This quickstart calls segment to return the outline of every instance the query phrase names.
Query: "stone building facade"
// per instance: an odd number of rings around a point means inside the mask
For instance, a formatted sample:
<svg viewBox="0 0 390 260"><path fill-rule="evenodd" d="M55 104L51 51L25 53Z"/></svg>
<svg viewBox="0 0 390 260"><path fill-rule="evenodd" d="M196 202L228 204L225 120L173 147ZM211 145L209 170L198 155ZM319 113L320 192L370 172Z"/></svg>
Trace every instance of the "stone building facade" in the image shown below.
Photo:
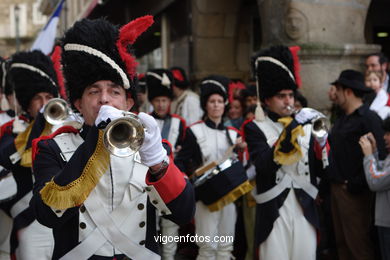
<svg viewBox="0 0 390 260"><path fill-rule="evenodd" d="M211 74L222 74L232 78L247 81L251 79L250 64L250 57L261 48L276 44L295 45L301 46L300 56L301 60L302 93L309 99L309 105L325 111L330 106L326 93L329 87L329 82L333 81L343 69L349 68L363 70L364 57L368 54L383 49L389 53L390 37L381 39L374 37L379 30L390 31L390 18L385 12L390 9L390 2L386 0L209 0L162 0L158 1L148 0L139 1L119 0L66 0L65 8L61 15L58 33L60 35L77 20L84 17L95 18L103 16L114 23L120 25L145 14L155 15L155 24L148 32L141 36L135 45L136 55L141 58L141 69L146 69L151 66L182 66L188 71L191 79L195 83L204 76ZM29 9L37 1L43 15L49 16L59 0L1 0L2 12L6 12L1 17L11 17L8 5L24 2ZM12 36L12 17L7 20L0 20L0 55L8 55L15 50L15 40ZM23 39L23 47L28 49L28 39L32 41L37 30L33 23L27 22L28 28ZM155 53L157 49L163 63L156 63L156 59L150 61L150 53Z"/></svg>

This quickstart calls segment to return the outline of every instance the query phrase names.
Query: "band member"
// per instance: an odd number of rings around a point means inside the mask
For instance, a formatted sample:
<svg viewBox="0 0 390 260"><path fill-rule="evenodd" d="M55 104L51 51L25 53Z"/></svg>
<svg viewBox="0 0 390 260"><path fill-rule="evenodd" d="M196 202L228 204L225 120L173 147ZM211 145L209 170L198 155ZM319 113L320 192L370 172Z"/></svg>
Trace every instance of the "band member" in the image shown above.
<svg viewBox="0 0 390 260"><path fill-rule="evenodd" d="M174 97L171 106L171 112L180 116L184 118L187 124L189 125L196 122L201 119L202 114L202 110L200 104L199 96L190 89L190 83L183 68L179 67L173 67L170 69L174 78L174 83L172 88Z"/></svg>
<svg viewBox="0 0 390 260"><path fill-rule="evenodd" d="M147 72L146 75L146 82L148 90L148 98L153 107L153 111L151 114L156 120L161 131L162 138L168 140L176 150L180 149L183 140L186 123L183 118L175 114L170 114L170 107L173 96L172 91L172 86L174 82L173 76L169 70L159 69L155 69Z"/></svg>
<svg viewBox="0 0 390 260"><path fill-rule="evenodd" d="M3 232L0 232L0 260L10 259L10 253L9 238L11 233L12 225L12 218L6 214L4 210L0 209L0 230ZM15 182L12 173L0 166L0 204L3 200L8 199L16 194L16 189L6 190L4 186L9 186L10 182L12 183L15 188L16 188ZM6 61L0 57L0 104L4 93L4 89L6 74ZM0 126L7 122L11 120L13 116L8 113L8 111L0 111Z"/></svg>
<svg viewBox="0 0 390 260"><path fill-rule="evenodd" d="M201 91L201 104L202 108L205 112L204 121L200 121L187 128L183 147L178 154L175 160L179 168L188 174L192 173L193 169L209 163L212 161L217 161L222 159L233 144L237 143L241 145L241 140L236 129L232 128L226 128L222 121L225 110L227 98L227 88L230 80L223 76L211 76L202 80L200 87ZM233 248L233 241L219 241L214 238L218 236L227 236L233 239L234 235L236 218L236 209L233 201L249 190L250 186L248 182L244 170L242 173L245 177L242 183L240 182L238 186L231 187L223 183L219 183L220 190L214 190L203 188L206 183L198 187L196 191L197 200L202 198L217 199L207 206L204 201L198 200L196 204L195 223L195 231L197 236L210 237L210 240L200 240L196 242L199 247L199 251L197 259L230 259ZM237 188L237 194L224 196L216 198L217 195L223 192L222 190L231 188L233 189ZM223 178L223 172L217 175Z"/></svg>
<svg viewBox="0 0 390 260"><path fill-rule="evenodd" d="M24 113L20 116L2 126L0 137L0 165L6 169L12 172L17 185L17 193L12 199L1 203L1 208L5 210L14 220L11 236L11 253L15 253L16 259L31 259L35 258L46 259L50 259L53 251L53 241L51 230L43 226L36 221L35 215L31 207L29 207L29 202L32 196L33 182L33 176L31 170L31 145L34 138L50 133L51 126L45 123L44 118L39 112L44 105L52 98L58 95L56 75L50 58L39 51L34 51L30 52L22 52L14 54L11 58L8 70L7 79L14 89L14 94Z"/></svg>
<svg viewBox="0 0 390 260"><path fill-rule="evenodd" d="M53 229L55 242L53 259L159 259L156 229L156 212L179 224L190 221L194 213L194 199L192 187L175 165L164 149L158 125L154 118L144 113L138 115L139 120L145 128L143 141L138 153L118 156L111 154L103 144L103 130L109 122L124 117L124 111L130 110L134 103L135 59L129 51L130 45L134 43L137 37L153 23L152 16L146 16L137 19L119 29L103 19L92 20L84 19L75 23L65 34L62 40L62 61L64 75L71 103L82 115L85 123L80 130L67 126L59 129L49 137L34 140L33 158L35 158L33 168L36 181L35 191L31 202L41 223Z"/></svg>
<svg viewBox="0 0 390 260"><path fill-rule="evenodd" d="M169 70L161 69L156 69L146 72L146 82L148 90L148 98L153 107L153 111L151 114L155 119L158 124L162 138L168 140L174 148L175 153L180 150L184 135L185 127L185 120L177 115L169 113L171 101L173 96L172 91L172 87L174 80L172 74ZM179 236L179 226L169 220L162 218L161 221L161 232L163 236ZM177 249L177 243L173 241L162 244L162 258L166 260L172 259L173 260Z"/></svg>
<svg viewBox="0 0 390 260"><path fill-rule="evenodd" d="M257 77L261 102L266 106L266 116L258 121L253 120L246 123L243 128L251 159L256 169L256 179L255 198L257 203L255 233L255 255L261 259L316 259L316 230L318 223L314 200L317 196L316 177L322 173L327 164L327 135L316 138L311 134L312 128L311 120L316 116L317 112L304 110L293 116L291 109L294 104L294 95L297 87L292 54L288 48L283 46L276 46L262 51L254 57L254 71Z"/></svg>

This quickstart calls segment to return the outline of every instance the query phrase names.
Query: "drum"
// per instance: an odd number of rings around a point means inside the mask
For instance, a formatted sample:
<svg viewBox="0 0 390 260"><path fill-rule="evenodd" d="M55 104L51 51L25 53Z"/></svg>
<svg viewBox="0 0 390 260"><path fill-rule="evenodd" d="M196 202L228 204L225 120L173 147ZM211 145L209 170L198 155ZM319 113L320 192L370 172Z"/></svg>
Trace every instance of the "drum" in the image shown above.
<svg viewBox="0 0 390 260"><path fill-rule="evenodd" d="M194 181L195 191L197 199L201 201L212 211L216 211L228 204L235 201L240 197L248 192L253 188L248 180L245 169L239 160L229 158L208 171Z"/></svg>

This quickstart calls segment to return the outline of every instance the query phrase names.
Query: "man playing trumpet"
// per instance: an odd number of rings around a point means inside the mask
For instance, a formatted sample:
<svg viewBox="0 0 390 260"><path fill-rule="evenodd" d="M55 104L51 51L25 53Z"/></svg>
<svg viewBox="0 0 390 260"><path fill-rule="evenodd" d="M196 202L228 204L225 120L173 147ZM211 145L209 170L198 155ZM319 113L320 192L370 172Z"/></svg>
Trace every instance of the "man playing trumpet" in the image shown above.
<svg viewBox="0 0 390 260"><path fill-rule="evenodd" d="M305 110L292 114L295 93L297 88L297 78L294 74L293 58L289 48L282 46L275 46L260 52L253 58L254 72L257 78L258 91L261 100L266 108L267 116L249 122L244 125L244 136L247 143L251 159L256 169L256 190L254 194L256 201L255 255L262 259L316 259L316 230L319 220L316 213L315 202L318 193L316 176L320 175L326 167L328 155L327 134L319 138L312 135L312 120L318 115L312 110Z"/></svg>
<svg viewBox="0 0 390 260"><path fill-rule="evenodd" d="M53 65L49 57L39 51L32 51L30 52L20 52L13 55L10 60L7 76L7 84L13 86L14 92L13 96L22 108L22 115L7 123L1 127L0 142L0 165L8 170L12 171L13 176L16 182L17 192L15 196L1 203L1 208L5 210L13 219L13 227L11 235L11 253L15 255L17 259L32 259L37 258L46 259L50 259L53 249L53 240L50 229L43 226L37 222L33 209L29 206L29 202L32 196L33 184L33 176L31 170L31 145L33 139L50 133L51 125L47 124L40 111L45 104L52 98L58 96L57 78ZM0 186L0 190L9 189L11 185L4 187Z"/></svg>
<svg viewBox="0 0 390 260"><path fill-rule="evenodd" d="M61 128L51 136L35 141L34 163L33 167L36 180L36 187L32 202L39 222L53 229L55 243L53 259L159 259L156 237L156 215L158 211L166 218L180 224L190 221L194 213L194 198L191 186L182 173L178 170L162 145L160 132L156 121L150 116L141 112L138 117L146 129L143 143L136 154L123 157L112 156L103 145L103 128L111 121L123 117L123 111L128 111L133 105L135 72L136 66L135 59L127 48L134 43L137 37L153 23L152 16L145 16L129 23L119 30L103 19L93 20L81 20L65 33L62 43L63 52L62 57L63 69L71 103L83 116L85 123L79 131L69 126Z"/></svg>

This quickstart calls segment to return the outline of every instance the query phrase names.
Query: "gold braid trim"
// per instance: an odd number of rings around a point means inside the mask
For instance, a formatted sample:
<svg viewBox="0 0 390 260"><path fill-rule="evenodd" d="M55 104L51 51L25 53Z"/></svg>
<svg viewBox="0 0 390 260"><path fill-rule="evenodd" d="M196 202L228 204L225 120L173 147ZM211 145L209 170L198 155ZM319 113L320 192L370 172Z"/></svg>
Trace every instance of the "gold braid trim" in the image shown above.
<svg viewBox="0 0 390 260"><path fill-rule="evenodd" d="M43 202L49 206L56 209L62 210L81 205L86 200L90 193L95 188L101 177L107 170L109 166L110 158L108 151L105 148L102 141L103 137L103 131L99 129L99 135L96 147L94 152L86 164L79 178L78 178L65 186L60 186L53 181L47 182L40 192Z"/></svg>
<svg viewBox="0 0 390 260"><path fill-rule="evenodd" d="M19 133L15 139L14 143L17 151L21 156L25 150L26 145L32 129L33 125L35 121L32 121L28 126L23 132Z"/></svg>
<svg viewBox="0 0 390 260"><path fill-rule="evenodd" d="M211 212L217 211L221 209L225 206L237 200L238 198L247 193L253 189L253 187L249 182L248 180L238 186L220 199L212 204L208 205L207 206Z"/></svg>
<svg viewBox="0 0 390 260"><path fill-rule="evenodd" d="M24 150L27 143L27 139L26 138L21 156L21 160L20 165L24 167L32 167L32 151L31 147L26 150ZM46 122L45 121L45 126L40 136L46 136L50 134L51 134L52 125ZM30 136L31 128L30 131L27 137L29 137ZM33 122L30 124L33 125Z"/></svg>
<svg viewBox="0 0 390 260"><path fill-rule="evenodd" d="M300 146L297 141L298 136L304 136L305 134L303 130L302 125L300 125L292 129L290 142L294 146L293 150L288 153L284 153L280 151L282 141L286 138L286 130L284 129L278 141L274 151L274 161L282 165L290 165L299 161L303 155ZM285 117L278 120L278 121L283 124L285 128L290 124L293 119L290 117Z"/></svg>
<svg viewBox="0 0 390 260"><path fill-rule="evenodd" d="M245 199L246 197L248 207L251 207L249 208L256 206L256 201L253 196L251 192L249 192L245 195ZM251 180L250 183L254 189L255 185L256 187L256 182L255 180Z"/></svg>

